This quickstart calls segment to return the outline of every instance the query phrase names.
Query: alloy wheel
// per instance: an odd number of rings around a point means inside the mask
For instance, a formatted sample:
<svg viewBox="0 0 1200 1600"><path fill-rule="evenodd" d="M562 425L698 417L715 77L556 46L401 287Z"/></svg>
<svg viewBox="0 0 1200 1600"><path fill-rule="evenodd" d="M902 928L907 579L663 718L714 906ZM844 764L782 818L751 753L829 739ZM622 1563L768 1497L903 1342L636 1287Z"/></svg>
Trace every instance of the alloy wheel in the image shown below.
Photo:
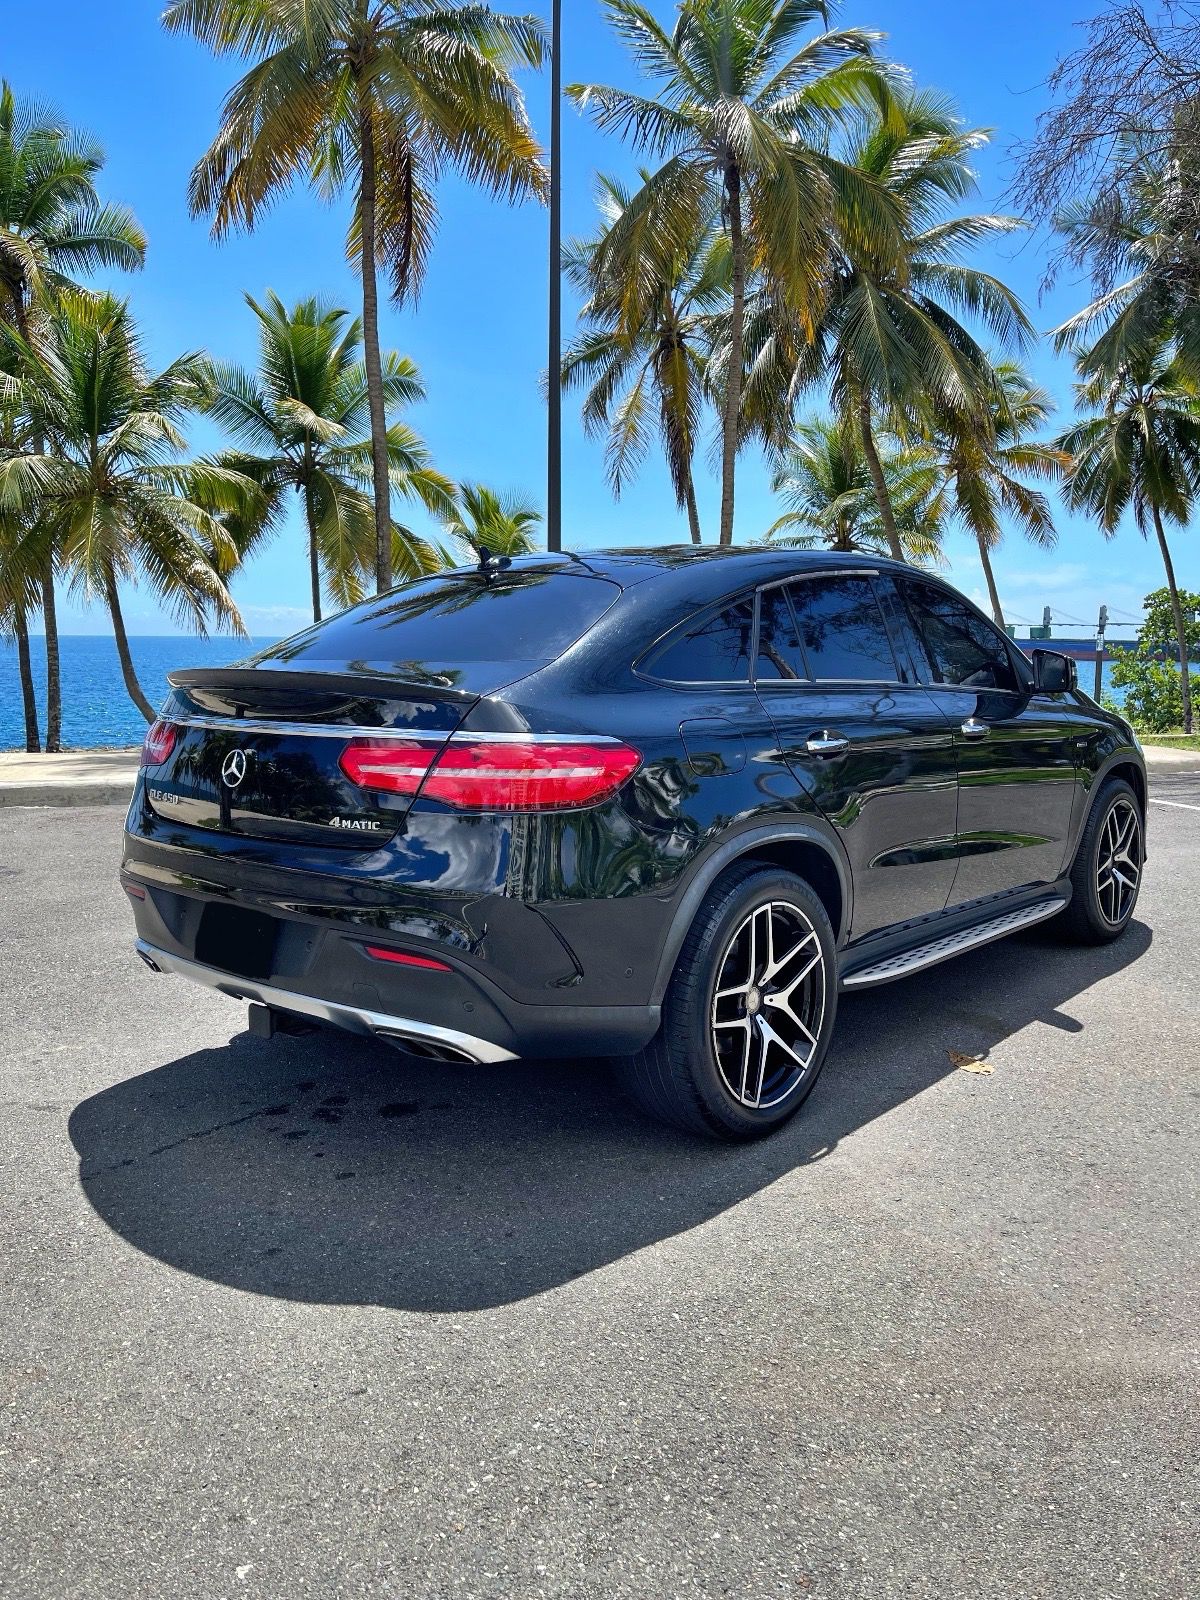
<svg viewBox="0 0 1200 1600"><path fill-rule="evenodd" d="M1122 795L1115 800L1100 832L1095 878L1098 904L1101 914L1111 926L1118 926L1130 915L1137 895L1142 867L1142 841L1140 817L1134 803Z"/></svg>
<svg viewBox="0 0 1200 1600"><path fill-rule="evenodd" d="M798 1089L816 1060L826 1001L826 971L821 944L812 922L795 904L777 899L759 907L746 916L728 942L719 965L711 1010L711 1037L717 1065L724 1087L736 1102L753 1110L777 1107Z"/></svg>

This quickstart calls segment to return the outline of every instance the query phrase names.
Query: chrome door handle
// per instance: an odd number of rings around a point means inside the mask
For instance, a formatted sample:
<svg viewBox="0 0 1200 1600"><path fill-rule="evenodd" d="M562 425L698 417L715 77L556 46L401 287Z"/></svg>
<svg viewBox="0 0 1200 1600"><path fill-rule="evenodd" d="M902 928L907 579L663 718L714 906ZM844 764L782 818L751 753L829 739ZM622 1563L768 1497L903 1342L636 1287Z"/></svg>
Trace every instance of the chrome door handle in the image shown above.
<svg viewBox="0 0 1200 1600"><path fill-rule="evenodd" d="M839 735L823 732L807 738L805 748L809 754L822 757L828 757L842 753L850 748L850 739Z"/></svg>
<svg viewBox="0 0 1200 1600"><path fill-rule="evenodd" d="M972 716L962 723L961 732L964 737L971 740L980 740L986 737L990 731L990 725Z"/></svg>

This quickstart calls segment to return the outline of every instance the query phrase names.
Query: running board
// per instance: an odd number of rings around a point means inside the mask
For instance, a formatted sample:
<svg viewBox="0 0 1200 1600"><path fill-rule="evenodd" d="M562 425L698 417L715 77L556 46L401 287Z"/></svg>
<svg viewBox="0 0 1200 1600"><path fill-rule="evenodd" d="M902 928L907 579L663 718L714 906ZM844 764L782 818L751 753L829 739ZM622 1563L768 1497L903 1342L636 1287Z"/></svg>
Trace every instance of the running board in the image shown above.
<svg viewBox="0 0 1200 1600"><path fill-rule="evenodd" d="M852 971L841 980L842 989L863 988L883 984L912 974L964 953L1055 915L1069 903L1067 897L1057 897L1016 909L910 949L896 953L865 967Z"/></svg>

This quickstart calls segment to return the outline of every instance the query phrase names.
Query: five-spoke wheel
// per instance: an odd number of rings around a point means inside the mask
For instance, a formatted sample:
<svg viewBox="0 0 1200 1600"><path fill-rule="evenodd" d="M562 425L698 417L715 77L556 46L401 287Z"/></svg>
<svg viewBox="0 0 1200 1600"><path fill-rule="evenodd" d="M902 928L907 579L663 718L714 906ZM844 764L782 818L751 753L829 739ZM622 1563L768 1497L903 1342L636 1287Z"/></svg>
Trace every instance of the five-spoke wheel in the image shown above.
<svg viewBox="0 0 1200 1600"><path fill-rule="evenodd" d="M719 967L711 1008L712 1044L720 1076L731 1096L743 1106L758 1109L778 1106L794 1093L812 1064L818 1045L825 1008L826 975L821 945L811 921L795 903L775 899L750 911L729 940Z"/></svg>
<svg viewBox="0 0 1200 1600"><path fill-rule="evenodd" d="M1070 873L1072 898L1060 924L1072 941L1088 944L1106 943L1120 936L1132 917L1140 888L1145 857L1144 814L1140 797L1123 778L1110 778L1093 801Z"/></svg>
<svg viewBox="0 0 1200 1600"><path fill-rule="evenodd" d="M837 1007L835 942L827 907L811 886L798 876L763 862L735 867L712 887L685 940L665 999L661 1029L649 1046L625 1064L626 1082L643 1105L659 1117L688 1129L730 1139L748 1139L770 1132L792 1116L813 1088L827 1053Z"/></svg>
<svg viewBox="0 0 1200 1600"><path fill-rule="evenodd" d="M1121 794L1113 800L1100 832L1095 873L1097 900L1102 915L1112 927L1123 927L1136 901L1142 868L1142 832L1139 811L1131 798Z"/></svg>

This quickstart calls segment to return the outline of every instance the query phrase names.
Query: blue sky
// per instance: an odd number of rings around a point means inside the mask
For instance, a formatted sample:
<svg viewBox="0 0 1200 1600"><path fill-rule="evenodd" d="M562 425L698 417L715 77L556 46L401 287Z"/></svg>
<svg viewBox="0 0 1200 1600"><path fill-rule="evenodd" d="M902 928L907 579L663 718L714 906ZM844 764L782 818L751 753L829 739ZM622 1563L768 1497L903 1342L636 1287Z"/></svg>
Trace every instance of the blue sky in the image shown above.
<svg viewBox="0 0 1200 1600"><path fill-rule="evenodd" d="M254 361L253 319L241 296L272 288L288 300L317 292L353 309L360 291L343 258L346 205L330 209L299 188L263 220L255 234L214 245L203 222L188 219L185 196L189 168L213 135L222 98L239 68L161 29L154 0L60 0L49 10L3 1L0 68L19 94L47 99L101 141L108 152L103 194L133 206L150 239L146 271L114 285L131 295L153 356L164 363L184 350L205 347L222 358ZM450 179L441 189L442 222L427 289L417 308L383 315L383 341L416 359L430 395L410 416L446 473L543 496L545 415L539 384L545 362L546 218L537 207L508 209ZM993 145L979 157L980 209L998 209L1011 168L1011 143L1029 131L1044 100L1043 82L1057 57L1078 36L1073 24L1092 9L1091 0L1016 0L1002 8L965 0L849 0L839 19L885 32L889 56L910 68L917 83L951 93L970 123L995 129ZM1057 549L1036 551L1014 533L996 559L1000 587L1009 617L1040 620L1042 606L1091 623L1102 600L1115 612L1137 615L1143 594L1163 582L1156 552L1130 527L1108 544L1092 527L1061 514ZM564 543L579 548L686 538L660 459L653 455L616 505L605 482L601 444L585 439L569 396L565 404ZM294 519L272 547L237 578L235 592L254 635L285 634L304 622L306 579L299 521ZM565 111L565 220L568 231L588 231L593 223L592 175L597 168L628 172L631 152L597 135L570 107ZM566 0L565 80L633 82L629 65L603 23L599 0ZM1039 327L1049 328L1078 306L1085 287L1067 282L1038 302L1044 259L1037 240L1019 237L978 258L1025 297ZM754 538L778 515L762 465L748 456L739 472L738 534ZM978 599L984 594L972 543L954 536L948 541L951 579ZM1032 366L1069 416L1070 368L1042 346ZM128 623L133 633L171 632L144 588L128 595ZM103 613L68 601L62 608L65 631L108 631ZM1179 582L1200 588L1200 567L1190 535L1175 535ZM530 75L526 87L532 117L542 131L549 125L547 80ZM717 484L707 476L700 486L701 514L710 537L716 528ZM191 433L195 448L213 448L220 438L200 422ZM656 0L664 19L674 7Z"/></svg>

